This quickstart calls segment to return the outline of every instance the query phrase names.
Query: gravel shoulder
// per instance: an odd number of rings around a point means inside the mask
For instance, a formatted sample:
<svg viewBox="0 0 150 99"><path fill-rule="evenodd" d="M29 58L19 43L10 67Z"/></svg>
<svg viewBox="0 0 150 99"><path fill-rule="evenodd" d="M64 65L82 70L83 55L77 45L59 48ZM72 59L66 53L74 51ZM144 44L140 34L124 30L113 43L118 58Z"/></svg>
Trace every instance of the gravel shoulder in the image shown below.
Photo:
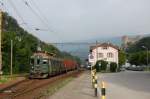
<svg viewBox="0 0 150 99"><path fill-rule="evenodd" d="M90 73L88 72L83 73L81 76L80 76L72 81L62 88L56 93L49 97L49 99L96 99L98 98L94 96L94 91L91 85L91 84L90 80L91 82Z"/></svg>

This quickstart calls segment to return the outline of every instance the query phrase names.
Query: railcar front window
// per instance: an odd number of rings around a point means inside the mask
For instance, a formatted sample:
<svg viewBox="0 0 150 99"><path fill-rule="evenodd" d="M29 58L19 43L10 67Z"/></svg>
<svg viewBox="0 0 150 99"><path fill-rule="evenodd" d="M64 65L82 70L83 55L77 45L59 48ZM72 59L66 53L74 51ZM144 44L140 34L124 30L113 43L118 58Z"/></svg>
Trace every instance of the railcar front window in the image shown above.
<svg viewBox="0 0 150 99"><path fill-rule="evenodd" d="M37 59L37 64L40 64L40 59Z"/></svg>
<svg viewBox="0 0 150 99"><path fill-rule="evenodd" d="M31 59L30 62L31 65L35 64L34 63L34 59Z"/></svg>

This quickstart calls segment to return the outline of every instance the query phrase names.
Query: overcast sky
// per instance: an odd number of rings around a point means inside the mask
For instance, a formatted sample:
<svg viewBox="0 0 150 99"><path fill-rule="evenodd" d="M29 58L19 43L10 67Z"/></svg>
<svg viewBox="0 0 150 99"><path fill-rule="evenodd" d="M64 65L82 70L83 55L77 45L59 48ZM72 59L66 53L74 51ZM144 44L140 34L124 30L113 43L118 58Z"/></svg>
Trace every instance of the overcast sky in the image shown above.
<svg viewBox="0 0 150 99"><path fill-rule="evenodd" d="M43 40L47 42L66 42L85 40L97 38L112 37L125 35L132 34L139 34L150 33L150 0L1 0L0 1L4 3L4 6L0 6L3 10L7 11L10 15L15 17L22 26L36 36ZM12 1L18 11L22 17L24 21L19 17L18 16L12 7L10 1ZM33 28L35 27L39 28L42 30L40 31L35 31ZM23 23L25 22L28 26L28 27ZM23 1L27 1L26 5L25 2ZM40 17L42 17L40 20L39 16ZM39 18L37 14L38 12ZM29 6L30 4L31 8ZM31 10L34 9L34 11ZM33 12L36 11L36 13Z"/></svg>

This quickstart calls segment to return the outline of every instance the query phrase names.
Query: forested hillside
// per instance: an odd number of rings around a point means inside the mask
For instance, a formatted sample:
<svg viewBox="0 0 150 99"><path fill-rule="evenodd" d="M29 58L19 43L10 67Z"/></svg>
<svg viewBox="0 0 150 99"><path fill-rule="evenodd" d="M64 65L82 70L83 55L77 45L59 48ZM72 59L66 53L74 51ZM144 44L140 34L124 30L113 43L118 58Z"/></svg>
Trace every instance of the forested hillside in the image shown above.
<svg viewBox="0 0 150 99"><path fill-rule="evenodd" d="M138 65L146 65L150 63L150 55L149 51L148 52L147 54L147 49L148 51L149 49L150 51L150 37L145 37L143 38L135 43L135 44L129 46L127 50L128 54L128 59L131 64Z"/></svg>
<svg viewBox="0 0 150 99"><path fill-rule="evenodd" d="M13 73L17 73L28 72L29 70L29 61L31 54L37 50L37 45L38 47L39 43L42 49L43 50L47 51L51 53L55 53L57 57L64 57L62 53L55 47L51 45L46 44L46 43L41 41L30 33L29 33L19 26L19 25L15 19L10 16L6 13L4 13L3 16L3 25L2 42L2 47L3 63L3 68L2 68L4 73L6 74L10 72L10 58L11 52L10 54L11 46L11 40L13 40ZM72 55L71 57L73 57Z"/></svg>
<svg viewBox="0 0 150 99"><path fill-rule="evenodd" d="M145 49L141 46L144 46L148 48L149 50L150 48L150 36L146 37L145 37L138 41L134 44L129 46L127 50L127 52L131 53L135 52L144 51Z"/></svg>

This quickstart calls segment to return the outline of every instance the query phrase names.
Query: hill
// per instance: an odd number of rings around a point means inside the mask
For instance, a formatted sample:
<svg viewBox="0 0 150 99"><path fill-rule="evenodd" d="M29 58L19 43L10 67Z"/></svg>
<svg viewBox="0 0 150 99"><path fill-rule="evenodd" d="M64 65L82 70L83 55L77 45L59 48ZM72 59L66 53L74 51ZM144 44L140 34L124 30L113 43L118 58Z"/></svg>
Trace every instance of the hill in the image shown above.
<svg viewBox="0 0 150 99"><path fill-rule="evenodd" d="M2 27L3 25L2 42L2 69L5 74L8 74L10 71L10 58L11 52L10 54L11 44L11 40L13 40L13 73L16 73L29 72L30 60L30 56L31 56L33 52L37 51L37 47L40 46L42 50L47 51L51 53L55 53L57 57L70 58L74 59L74 57L67 53L67 54L60 51L55 47L52 45L50 45L40 40L36 37L34 36L30 33L25 30L21 27L19 25L15 19L7 14L8 13L4 13L3 16L3 20Z"/></svg>
<svg viewBox="0 0 150 99"><path fill-rule="evenodd" d="M150 49L150 36L146 36L148 37L144 37L138 41L134 44L130 45L127 49L127 52L131 53L147 50L142 47L143 46L144 46L149 49Z"/></svg>

